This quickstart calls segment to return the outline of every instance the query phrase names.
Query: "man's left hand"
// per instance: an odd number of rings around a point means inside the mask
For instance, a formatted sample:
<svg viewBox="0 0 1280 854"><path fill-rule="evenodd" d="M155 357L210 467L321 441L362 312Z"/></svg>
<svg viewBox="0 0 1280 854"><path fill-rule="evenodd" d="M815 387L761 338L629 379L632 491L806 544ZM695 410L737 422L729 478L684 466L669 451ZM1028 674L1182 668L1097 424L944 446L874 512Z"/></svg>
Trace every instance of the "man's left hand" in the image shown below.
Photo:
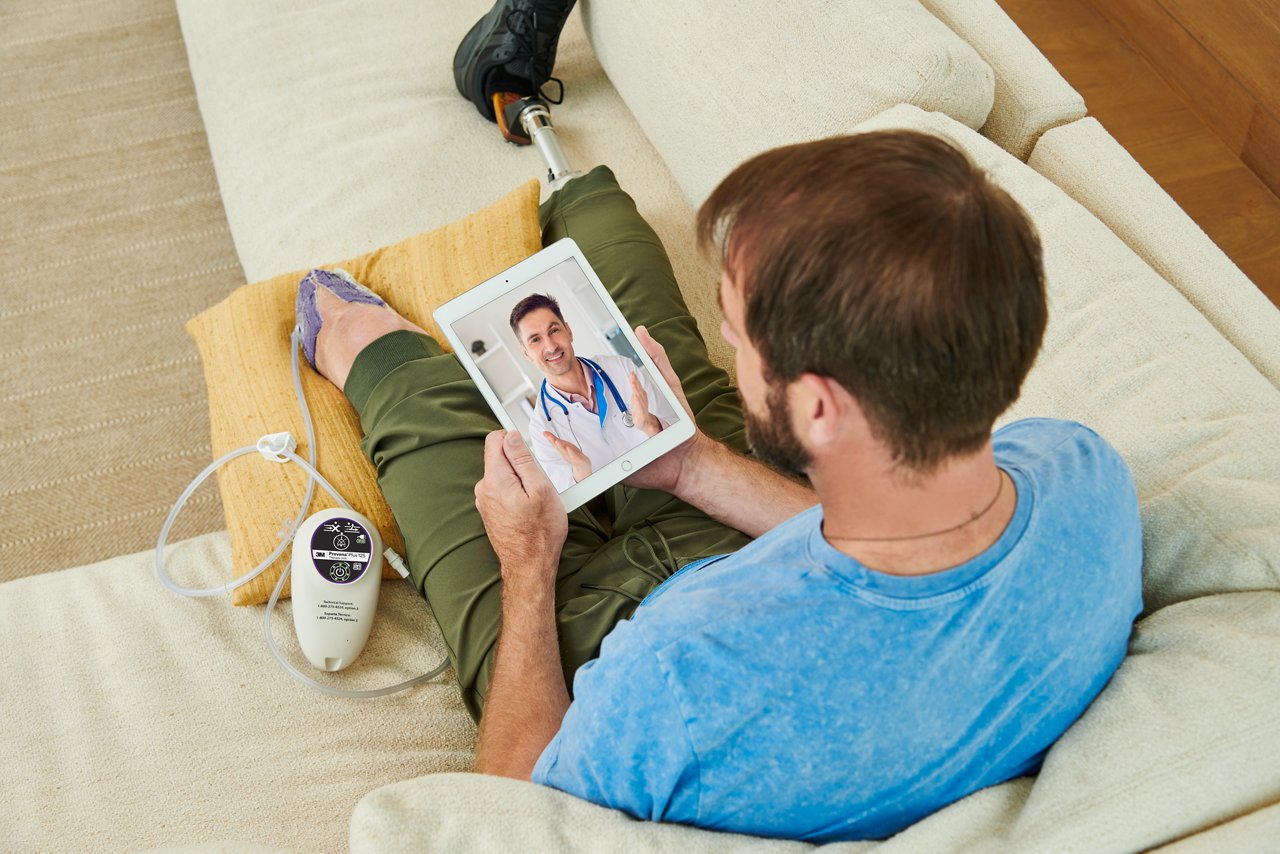
<svg viewBox="0 0 1280 854"><path fill-rule="evenodd" d="M562 503L552 483L538 465L519 433L499 430L488 434L485 443L485 475L475 488L476 503L491 543L500 561L504 582L525 581L548 583L553 580L560 553L567 535L567 516Z"/></svg>
<svg viewBox="0 0 1280 854"><path fill-rule="evenodd" d="M658 369L663 379L675 393L684 411L695 424L694 436L625 479L624 483L632 487L661 490L674 494L687 463L697 456L700 448L708 444L713 444L698 427L680 382L662 345L653 338L645 326L637 326L635 330L637 338Z"/></svg>

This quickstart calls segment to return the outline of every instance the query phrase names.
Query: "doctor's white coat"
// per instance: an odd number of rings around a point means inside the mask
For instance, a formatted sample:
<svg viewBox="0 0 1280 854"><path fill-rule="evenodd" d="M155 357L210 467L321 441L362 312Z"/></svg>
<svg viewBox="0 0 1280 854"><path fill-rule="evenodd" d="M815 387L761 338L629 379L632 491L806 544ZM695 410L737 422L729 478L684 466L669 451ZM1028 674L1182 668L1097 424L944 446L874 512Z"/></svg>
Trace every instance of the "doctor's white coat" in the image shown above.
<svg viewBox="0 0 1280 854"><path fill-rule="evenodd" d="M607 384L603 384L603 394L597 396L596 407L607 405L605 421L602 426L598 416L579 403L572 403L548 382L546 410L551 416L550 423L544 413L542 397L538 396L528 429L533 454L558 490L562 492L575 483L571 467L543 434L547 431L578 446L588 457L594 472L648 439L638 425L627 428L622 419L622 412ZM636 367L629 358L616 355L589 356L610 378L626 406L631 409L631 388L629 374L634 370L648 396L649 410L667 427L676 421L676 413L655 386L647 371ZM568 408L568 416L553 400ZM593 374L588 367L588 379Z"/></svg>

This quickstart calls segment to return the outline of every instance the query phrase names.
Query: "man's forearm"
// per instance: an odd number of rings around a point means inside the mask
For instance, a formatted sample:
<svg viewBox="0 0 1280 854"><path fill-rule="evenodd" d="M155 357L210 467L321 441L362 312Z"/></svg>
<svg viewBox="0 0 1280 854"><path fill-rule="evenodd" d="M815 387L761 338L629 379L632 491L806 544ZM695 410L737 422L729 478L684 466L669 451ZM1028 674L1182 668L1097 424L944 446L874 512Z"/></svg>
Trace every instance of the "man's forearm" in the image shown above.
<svg viewBox="0 0 1280 854"><path fill-rule="evenodd" d="M817 495L809 488L748 457L741 455L719 442L706 438L684 459L674 494L716 519L753 537L757 537L800 512L818 503Z"/></svg>
<svg viewBox="0 0 1280 854"><path fill-rule="evenodd" d="M528 780L537 759L558 730L570 703L559 658L552 583L511 585L504 581L502 619L493 673L480 727L475 768L477 772ZM554 569L544 577L554 579Z"/></svg>

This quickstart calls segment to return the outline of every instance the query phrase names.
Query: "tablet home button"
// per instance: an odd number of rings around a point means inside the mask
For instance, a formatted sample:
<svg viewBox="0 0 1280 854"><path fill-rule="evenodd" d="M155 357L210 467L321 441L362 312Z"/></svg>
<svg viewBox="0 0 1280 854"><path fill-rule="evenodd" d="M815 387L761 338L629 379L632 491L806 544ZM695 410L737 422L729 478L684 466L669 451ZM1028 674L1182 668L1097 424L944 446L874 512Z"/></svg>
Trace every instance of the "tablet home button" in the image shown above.
<svg viewBox="0 0 1280 854"><path fill-rule="evenodd" d="M623 471L631 471L633 466L630 461L625 460L621 462L621 467Z"/></svg>

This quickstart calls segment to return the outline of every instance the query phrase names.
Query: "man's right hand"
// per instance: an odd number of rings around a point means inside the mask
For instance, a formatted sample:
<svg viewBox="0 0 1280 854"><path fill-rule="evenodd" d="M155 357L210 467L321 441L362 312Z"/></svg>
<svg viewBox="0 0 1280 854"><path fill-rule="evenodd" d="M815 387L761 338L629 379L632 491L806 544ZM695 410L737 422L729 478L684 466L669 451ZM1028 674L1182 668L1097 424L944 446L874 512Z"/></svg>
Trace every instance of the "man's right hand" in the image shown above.
<svg viewBox="0 0 1280 854"><path fill-rule="evenodd" d="M518 432L497 430L486 436L484 451L485 474L475 487L475 502L491 544L499 559L504 582L532 582L536 587L550 591L567 531L567 517L554 486L539 466Z"/></svg>
<svg viewBox="0 0 1280 854"><path fill-rule="evenodd" d="M544 431L543 435L561 456L571 467L575 482L580 482L592 473L592 465L589 458L573 443L559 438L549 431Z"/></svg>

